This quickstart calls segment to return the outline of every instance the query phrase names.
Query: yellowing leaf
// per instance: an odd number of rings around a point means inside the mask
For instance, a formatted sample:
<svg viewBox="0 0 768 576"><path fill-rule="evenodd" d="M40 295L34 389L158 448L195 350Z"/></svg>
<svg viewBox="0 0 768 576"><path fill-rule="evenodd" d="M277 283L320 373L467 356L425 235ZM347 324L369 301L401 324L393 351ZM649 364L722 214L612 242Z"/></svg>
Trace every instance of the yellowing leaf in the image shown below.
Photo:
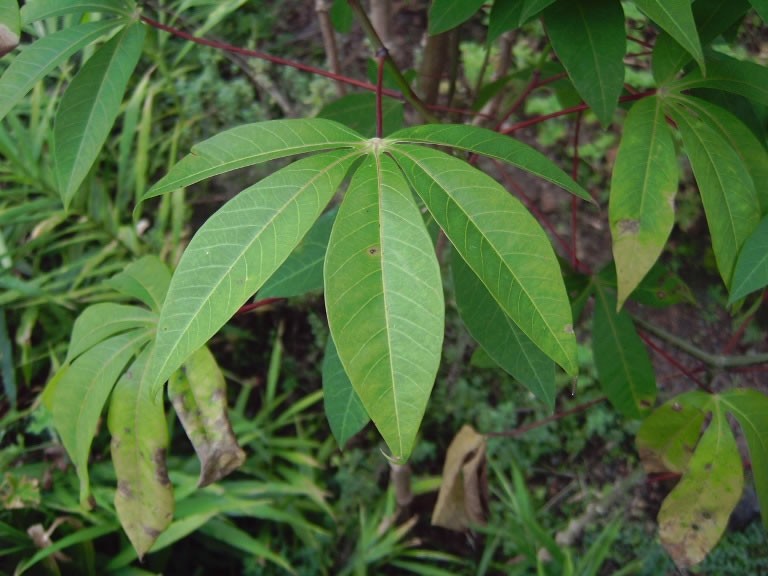
<svg viewBox="0 0 768 576"><path fill-rule="evenodd" d="M626 118L621 142L612 175L609 210L609 218L613 242L613 252L616 265L618 293L618 303L619 309L658 259L674 225L674 200L678 184L678 171L675 147L671 132L667 124L660 100L655 97L649 97L634 104Z"/></svg>

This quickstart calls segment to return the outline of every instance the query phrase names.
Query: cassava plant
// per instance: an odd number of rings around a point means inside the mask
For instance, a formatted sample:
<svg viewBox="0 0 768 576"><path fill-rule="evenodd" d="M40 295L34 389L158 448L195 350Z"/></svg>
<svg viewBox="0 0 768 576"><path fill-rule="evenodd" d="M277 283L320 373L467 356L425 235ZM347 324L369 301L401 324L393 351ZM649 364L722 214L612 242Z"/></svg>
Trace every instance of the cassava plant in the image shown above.
<svg viewBox="0 0 768 576"><path fill-rule="evenodd" d="M768 166L763 119L768 100L768 70L760 63L731 56L713 46L748 15L768 16L768 6L762 0L633 0L495 0L488 15L489 43L540 18L550 42L536 65L518 73L531 81L508 103L504 94L513 77L501 73L486 93L496 100L495 128L436 122L443 108L423 102L385 49L359 1L333 3L337 24L354 15L375 48L376 85L269 55L197 37L174 26L164 7L125 0L30 0L20 9L15 1L0 1L3 51L12 51L22 31L43 19L66 16L71 25L33 42L14 55L0 81L0 119L22 100L35 83L84 47L96 47L66 88L55 116L52 151L56 186L65 209L81 191L120 112L121 102L151 31L309 71L376 93L368 99L373 138L326 117L274 120L230 128L198 144L141 197L141 203L234 170L283 158L302 157L246 188L217 211L196 232L170 278L158 259L142 260L113 280L113 287L145 305L104 304L85 310L76 324L67 359L45 391L61 438L81 477L81 501L88 503L88 457L101 412L108 401L118 514L139 555L146 553L171 520L174 496L165 471L165 421L162 398L165 386L203 462L202 484L215 480L237 467L243 457L226 423L222 378L205 344L252 298L291 296L315 285L320 269L330 335L323 372L327 416L341 446L371 419L397 463L405 462L413 450L441 359L445 317L441 263L429 228L439 228L441 256L447 249L458 310L469 332L493 359L551 408L555 407L556 366L573 378L578 370L575 323L587 299L594 298L591 340L601 385L614 407L628 418L644 419L637 444L648 470L678 473L682 479L664 502L659 517L661 539L677 564L685 568L701 561L718 540L743 489L743 466L728 416L739 422L748 446L753 476L763 509L768 509L768 398L757 390L737 389L716 393L706 386L671 399L656 409L657 386L649 354L626 305L630 300L661 307L676 301L659 260L675 223L675 196L680 184L680 155L687 157L701 197L717 268L733 310L758 308L768 281ZM560 262L540 222L496 180L476 167L477 156L518 167L573 194L573 222L581 205L597 201L549 158L511 135L516 131L554 117L588 113L607 129L624 117L620 143L610 179L608 213L614 265L594 274L570 252L570 264ZM565 83L581 102L547 116L509 122L526 96L554 81ZM429 34L446 34L488 7L484 1L434 0L429 9ZM654 88L640 92L625 84L629 8L636 12L629 37L653 76ZM766 357L710 356L650 325L645 330L695 355L712 369L765 363ZM386 133L386 96L404 99L427 123ZM350 95L332 114L353 123L342 111L361 95ZM336 212L324 217L339 191L344 194ZM563 268L578 290L567 292Z"/></svg>

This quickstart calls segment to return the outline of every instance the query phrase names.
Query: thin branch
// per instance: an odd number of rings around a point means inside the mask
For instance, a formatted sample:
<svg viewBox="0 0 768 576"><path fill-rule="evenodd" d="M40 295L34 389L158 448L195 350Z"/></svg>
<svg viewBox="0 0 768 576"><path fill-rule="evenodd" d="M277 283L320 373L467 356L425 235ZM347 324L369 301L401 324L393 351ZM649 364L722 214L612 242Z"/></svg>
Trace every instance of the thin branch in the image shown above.
<svg viewBox="0 0 768 576"><path fill-rule="evenodd" d="M256 301L252 303L241 306L236 313L236 315L241 315L249 312L259 308L265 307L272 304L280 302L286 299L277 297L276 297L274 298L268 298Z"/></svg>
<svg viewBox="0 0 768 576"><path fill-rule="evenodd" d="M402 92L400 96L413 106L419 113L426 122L437 123L437 119L414 92L409 84L387 50L386 62L393 75L395 81ZM386 47L377 33L366 13L358 0L348 0L349 5L355 14L373 47L376 52L382 49L386 50Z"/></svg>
<svg viewBox="0 0 768 576"><path fill-rule="evenodd" d="M321 32L328 65L332 72L337 75L341 75L341 68L338 53L335 34L329 13L331 3L327 0L316 0L315 8ZM340 96L346 95L346 88L343 82L337 81L337 89Z"/></svg>
<svg viewBox="0 0 768 576"><path fill-rule="evenodd" d="M578 211L577 197L572 195L571 202L571 254L572 258L571 263L573 269L578 271L579 265L577 239L578 237L578 221L577 217ZM580 161L579 152L579 140L581 124L582 124L583 112L579 112L576 119L574 127L572 172L571 177L576 182L578 178L578 170Z"/></svg>
<svg viewBox="0 0 768 576"><path fill-rule="evenodd" d="M659 346L647 335L643 331L638 331L638 333L641 338L650 348L681 373L695 383L701 389L711 394L712 392L711 388L695 376L694 372L688 369L680 363L665 350Z"/></svg>
<svg viewBox="0 0 768 576"><path fill-rule="evenodd" d="M382 98L383 76L384 66L387 54L386 48L380 48L376 54L377 68L377 80L376 103L376 138L383 138L383 117Z"/></svg>
<svg viewBox="0 0 768 576"><path fill-rule="evenodd" d="M768 363L768 353L740 356L729 356L709 353L692 344L688 341L678 337L670 333L665 330L635 316L633 316L633 320L647 331L690 355L695 358L714 368L728 368L750 366Z"/></svg>
<svg viewBox="0 0 768 576"><path fill-rule="evenodd" d="M571 409L551 415L542 419L519 427L510 431L494 432L485 433L485 437L506 437L517 438L532 430L574 414L583 412L595 405L601 403L607 399L604 395L593 400L578 405Z"/></svg>
<svg viewBox="0 0 768 576"><path fill-rule="evenodd" d="M295 61L275 56L261 51L241 48L227 43L196 36L174 27L166 25L144 15L140 15L141 20L147 24L155 28L192 42L213 48L264 60L272 63L297 69L306 72L332 79L332 80L373 92L377 91L375 86L367 82L360 81L349 77L332 73L322 69ZM405 95L394 90L384 89L381 93L402 101Z"/></svg>
<svg viewBox="0 0 768 576"><path fill-rule="evenodd" d="M502 134L509 134L524 128L530 127L551 119L583 111L589 109L588 104L582 104L571 107L552 113L535 117L515 124L501 131ZM638 100L656 94L656 89L636 94L632 94L619 98L619 102L628 102Z"/></svg>

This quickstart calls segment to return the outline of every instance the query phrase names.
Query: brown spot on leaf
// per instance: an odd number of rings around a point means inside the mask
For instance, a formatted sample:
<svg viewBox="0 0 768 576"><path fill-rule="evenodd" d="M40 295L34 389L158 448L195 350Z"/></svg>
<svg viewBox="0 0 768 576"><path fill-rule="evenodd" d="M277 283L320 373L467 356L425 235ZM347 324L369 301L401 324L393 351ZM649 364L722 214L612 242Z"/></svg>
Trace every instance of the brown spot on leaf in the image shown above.
<svg viewBox="0 0 768 576"><path fill-rule="evenodd" d="M380 249L378 245L373 245L375 246L368 247L366 251L368 255L372 256L376 256L380 253Z"/></svg>
<svg viewBox="0 0 768 576"><path fill-rule="evenodd" d="M170 481L168 476L166 460L166 450L163 448L159 448L152 453L152 461L154 465L154 470L155 480L160 484L164 486L170 485Z"/></svg>
<svg viewBox="0 0 768 576"><path fill-rule="evenodd" d="M133 499L133 493L130 486L127 482L123 481L118 481L118 492L127 500Z"/></svg>
<svg viewBox="0 0 768 576"><path fill-rule="evenodd" d="M637 235L640 229L640 224L638 220L628 219L622 219L617 222L617 228L620 235Z"/></svg>
<svg viewBox="0 0 768 576"><path fill-rule="evenodd" d="M161 533L160 531L150 526L148 526L144 524L142 524L142 529L146 535L153 539L154 540L158 538Z"/></svg>

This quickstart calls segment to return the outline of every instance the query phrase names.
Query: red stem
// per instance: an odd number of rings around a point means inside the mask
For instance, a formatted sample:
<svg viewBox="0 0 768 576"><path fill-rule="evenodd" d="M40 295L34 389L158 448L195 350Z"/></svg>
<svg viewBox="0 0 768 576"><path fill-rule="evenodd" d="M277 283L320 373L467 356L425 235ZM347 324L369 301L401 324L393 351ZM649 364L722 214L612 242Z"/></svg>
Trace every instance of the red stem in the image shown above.
<svg viewBox="0 0 768 576"><path fill-rule="evenodd" d="M508 119L524 102L530 93L539 86L540 70L535 70L529 83L516 99L502 118L497 122L496 130L499 131L503 125Z"/></svg>
<svg viewBox="0 0 768 576"><path fill-rule="evenodd" d="M377 87L369 83L357 80L346 76L340 75L312 66L295 61L279 57L260 51L241 48L230 44L195 36L189 33L174 27L166 25L144 15L140 15L141 20L151 26L200 45L208 46L214 48L264 60L280 65L291 67L299 70L328 78L369 91L376 92ZM382 89L382 94L395 98L402 101L403 97L400 92L388 89Z"/></svg>
<svg viewBox="0 0 768 576"><path fill-rule="evenodd" d="M521 129L535 125L551 119L583 111L589 109L588 104L582 104L571 107L552 113L535 117L515 124L500 132L503 134L509 134ZM619 99L619 102L626 102L638 100L655 94L657 90L653 89L641 93L624 96Z"/></svg>
<svg viewBox="0 0 768 576"><path fill-rule="evenodd" d="M565 417L585 411L589 408L606 400L607 398L603 396L581 404L571 409L551 415L542 419L519 427L511 431L495 432L486 433L485 436L490 437L511 437L516 438L523 435L529 431Z"/></svg>
<svg viewBox="0 0 768 576"><path fill-rule="evenodd" d="M667 352L656 344L650 337L641 331L637 331L643 341L666 361L699 386L703 390L711 394L712 392L711 388L697 378L693 372L685 367Z"/></svg>
<svg viewBox="0 0 768 576"><path fill-rule="evenodd" d="M578 212L577 197L572 195L571 202L571 265L574 270L579 270L579 263L577 246L578 228L578 221L577 216ZM579 112L577 116L574 128L573 146L572 179L576 182L578 178L579 158L579 138L581 125L583 116L583 112Z"/></svg>
<svg viewBox="0 0 768 576"><path fill-rule="evenodd" d="M275 297L277 298L268 298L256 301L252 303L244 305L237 310L236 315L241 315L249 312L256 309L267 306L271 304L279 302L284 300L284 298Z"/></svg>
<svg viewBox="0 0 768 576"><path fill-rule="evenodd" d="M628 35L627 34L626 38L631 41L636 43L645 48L649 49L653 49L653 47L650 43L645 41L646 40L641 39Z"/></svg>
<svg viewBox="0 0 768 576"><path fill-rule="evenodd" d="M383 115L382 102L383 76L384 64L387 56L387 52L386 48L380 48L376 55L377 65L376 105L376 138L383 138Z"/></svg>

